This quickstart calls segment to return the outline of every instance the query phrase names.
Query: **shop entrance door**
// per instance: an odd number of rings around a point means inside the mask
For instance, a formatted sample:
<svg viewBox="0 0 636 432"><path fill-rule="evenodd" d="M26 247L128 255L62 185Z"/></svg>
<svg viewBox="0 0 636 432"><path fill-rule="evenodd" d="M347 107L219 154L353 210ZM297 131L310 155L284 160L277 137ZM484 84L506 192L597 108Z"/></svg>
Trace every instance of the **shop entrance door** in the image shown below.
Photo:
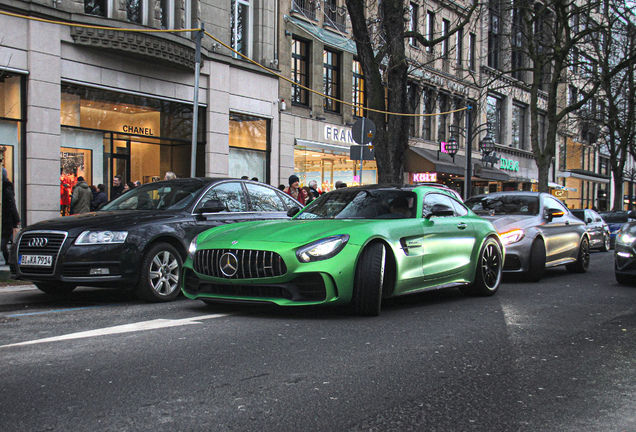
<svg viewBox="0 0 636 432"><path fill-rule="evenodd" d="M130 149L131 143L130 139L122 140L116 138L113 142L113 150L111 154L111 160L109 169L110 173L110 183L112 186L112 179L117 175L121 175L122 179L122 185L131 180L130 179Z"/></svg>

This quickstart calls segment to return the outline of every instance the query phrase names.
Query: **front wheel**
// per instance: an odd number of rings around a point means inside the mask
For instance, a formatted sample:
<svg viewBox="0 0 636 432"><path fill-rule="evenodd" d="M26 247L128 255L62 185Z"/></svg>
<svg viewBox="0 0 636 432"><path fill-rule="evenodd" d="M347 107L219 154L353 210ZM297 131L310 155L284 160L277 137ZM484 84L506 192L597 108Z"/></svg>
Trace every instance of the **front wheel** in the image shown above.
<svg viewBox="0 0 636 432"><path fill-rule="evenodd" d="M163 302L168 302L173 300L180 294L179 280L181 269L183 264L181 256L174 246L167 243L158 243L145 253L141 263L140 272L140 279L135 289L135 294L143 300L154 303Z"/></svg>
<svg viewBox="0 0 636 432"><path fill-rule="evenodd" d="M567 270L572 273L586 273L589 267L590 255L589 241L585 236L581 241L578 253L576 262L566 265Z"/></svg>
<svg viewBox="0 0 636 432"><path fill-rule="evenodd" d="M469 295L484 296L491 296L495 294L499 287L502 275L503 267L503 253L500 245L494 238L488 238L482 247L478 260L478 264L476 269L474 281L471 286L461 288L462 292Z"/></svg>
<svg viewBox="0 0 636 432"><path fill-rule="evenodd" d="M52 295L65 295L71 293L76 287L76 285L69 284L58 282L36 282L35 284L37 288L46 293Z"/></svg>
<svg viewBox="0 0 636 432"><path fill-rule="evenodd" d="M532 282L536 282L540 281L543 276L545 272L546 254L546 250L544 241L539 238L534 240L531 246L529 266L527 274L527 280Z"/></svg>
<svg viewBox="0 0 636 432"><path fill-rule="evenodd" d="M353 312L357 315L366 316L376 316L380 313L385 270L386 256L385 246L381 243L372 243L363 250L356 268L351 304Z"/></svg>

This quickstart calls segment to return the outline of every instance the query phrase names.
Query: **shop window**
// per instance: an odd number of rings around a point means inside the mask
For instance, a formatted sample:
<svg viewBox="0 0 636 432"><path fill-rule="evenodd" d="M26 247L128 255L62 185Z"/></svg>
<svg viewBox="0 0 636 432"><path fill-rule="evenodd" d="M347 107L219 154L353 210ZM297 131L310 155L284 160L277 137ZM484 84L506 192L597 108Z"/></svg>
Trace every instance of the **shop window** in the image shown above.
<svg viewBox="0 0 636 432"><path fill-rule="evenodd" d="M300 39L292 38L292 59L291 78L297 85L292 85L292 102L299 105L308 106L309 104L309 91L305 88L299 87L301 86L308 87L309 79L309 43Z"/></svg>
<svg viewBox="0 0 636 432"><path fill-rule="evenodd" d="M367 112L363 109L366 107L365 84L361 63L354 59L352 65L353 81L352 85L353 91L352 97L353 109L353 115L359 117L365 117Z"/></svg>
<svg viewBox="0 0 636 432"><path fill-rule="evenodd" d="M234 49L240 53L249 57L251 54L251 6L249 0L232 0L231 5L231 44ZM235 53L234 57L238 57Z"/></svg>
<svg viewBox="0 0 636 432"><path fill-rule="evenodd" d="M262 181L267 181L268 151L269 153L269 120L259 117L235 113L231 113L230 118L229 132L230 158L229 175L232 177L240 177L247 176L251 178L255 177Z"/></svg>
<svg viewBox="0 0 636 432"><path fill-rule="evenodd" d="M324 98L324 108L326 111L339 112L341 103L336 100L340 98L340 54L330 50L323 50L323 91L326 96L331 96L336 99Z"/></svg>
<svg viewBox="0 0 636 432"><path fill-rule="evenodd" d="M0 117L7 119L12 119L17 120L21 119L21 77L18 75L14 75L0 70Z"/></svg>

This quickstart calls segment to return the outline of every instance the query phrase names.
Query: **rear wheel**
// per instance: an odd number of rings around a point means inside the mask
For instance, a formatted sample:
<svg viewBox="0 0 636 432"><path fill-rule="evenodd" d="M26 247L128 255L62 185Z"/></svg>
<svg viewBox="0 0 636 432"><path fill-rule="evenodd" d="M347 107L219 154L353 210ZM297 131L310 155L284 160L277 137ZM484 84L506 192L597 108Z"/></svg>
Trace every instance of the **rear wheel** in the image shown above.
<svg viewBox="0 0 636 432"><path fill-rule="evenodd" d="M604 236L604 240L603 245L601 248L602 253L603 252L606 252L610 250L611 245L610 244L610 236L609 234L605 234Z"/></svg>
<svg viewBox="0 0 636 432"><path fill-rule="evenodd" d="M363 250L356 268L354 284L351 304L353 312L357 315L366 316L376 316L380 313L385 270L386 254L385 246L381 243L372 243Z"/></svg>
<svg viewBox="0 0 636 432"><path fill-rule="evenodd" d="M502 260L502 249L498 242L492 238L488 238L482 247L479 257L474 280L472 285L461 289L462 292L469 295L486 296L494 295L498 290L501 279L503 269Z"/></svg>
<svg viewBox="0 0 636 432"><path fill-rule="evenodd" d="M173 300L179 295L180 291L179 281L181 269L183 264L181 256L174 246L167 243L158 243L146 252L142 260L140 270L140 279L135 289L135 294L143 300L154 303L161 302L168 302Z"/></svg>
<svg viewBox="0 0 636 432"><path fill-rule="evenodd" d="M530 252L530 259L529 266L527 274L527 279L532 282L536 282L540 281L543 276L545 272L546 254L546 250L544 242L542 239L536 239L532 244Z"/></svg>
<svg viewBox="0 0 636 432"><path fill-rule="evenodd" d="M76 285L69 284L58 282L36 282L35 284L37 288L44 292L48 294L55 295L63 295L71 293L76 287Z"/></svg>
<svg viewBox="0 0 636 432"><path fill-rule="evenodd" d="M571 264L566 265L567 270L572 273L583 273L587 272L589 266L590 254L589 241L585 236L581 241L577 257L577 261Z"/></svg>

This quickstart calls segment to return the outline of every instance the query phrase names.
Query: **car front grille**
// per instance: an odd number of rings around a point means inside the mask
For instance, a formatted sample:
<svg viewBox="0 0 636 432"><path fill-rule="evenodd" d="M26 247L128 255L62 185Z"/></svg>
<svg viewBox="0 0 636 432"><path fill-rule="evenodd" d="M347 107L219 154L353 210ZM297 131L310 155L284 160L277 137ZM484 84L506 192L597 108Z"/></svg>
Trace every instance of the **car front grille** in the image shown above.
<svg viewBox="0 0 636 432"><path fill-rule="evenodd" d="M17 253L18 257L21 255L48 255L52 256L52 265L49 267L24 266L22 265L18 266L21 272L25 274L42 275L52 275L55 271L59 253L67 236L67 232L57 231L28 231L23 234L18 245Z"/></svg>
<svg viewBox="0 0 636 432"><path fill-rule="evenodd" d="M249 279L281 276L285 274L287 270L285 263L281 256L275 252L254 250L222 249L204 249L196 251L193 263L193 267L196 272L208 276L230 279Z"/></svg>

